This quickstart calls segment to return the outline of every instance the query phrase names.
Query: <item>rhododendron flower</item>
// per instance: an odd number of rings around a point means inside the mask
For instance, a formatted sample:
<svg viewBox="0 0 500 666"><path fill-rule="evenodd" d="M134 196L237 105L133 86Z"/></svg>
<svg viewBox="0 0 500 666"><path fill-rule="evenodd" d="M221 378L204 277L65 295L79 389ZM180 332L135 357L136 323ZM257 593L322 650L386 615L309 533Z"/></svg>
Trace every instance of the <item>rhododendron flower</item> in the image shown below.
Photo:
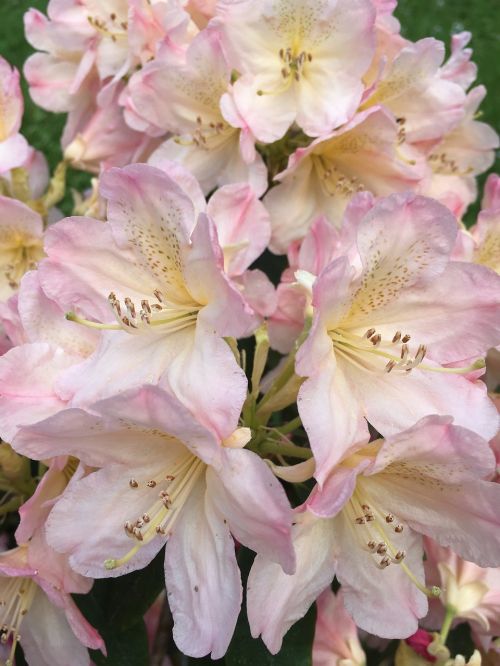
<svg viewBox="0 0 500 666"><path fill-rule="evenodd" d="M500 485L483 480L494 468L494 459L488 444L474 433L452 424L449 417L428 416L409 429L385 440L358 442L347 450L345 456L325 481L322 488L316 486L303 509L308 508L308 512L297 514L294 537L297 559L297 571L291 576L284 575L278 567L259 555L254 562L248 581L248 613L253 637L261 636L272 653L279 650L284 633L307 609L320 592L327 587L335 574L341 583L346 609L359 627L382 637L406 637L416 632L419 619L427 614L427 596L437 596L440 590L425 588L421 533L430 536L443 545L449 545L462 556L483 566L496 566L500 563L499 520L496 506L500 498Z"/></svg>
<svg viewBox="0 0 500 666"><path fill-rule="evenodd" d="M17 69L11 68L9 64L4 58L0 57L0 174L21 165L28 159L29 149L27 141L19 132L23 113L24 105L19 79L19 73Z"/></svg>
<svg viewBox="0 0 500 666"><path fill-rule="evenodd" d="M255 151L252 138L237 127L231 126L221 107L221 98L228 90L231 72L221 47L219 33L214 29L207 29L194 38L186 53L173 49L163 49L161 56L146 66L131 79L129 86L129 94L135 114L163 132L169 131L176 135L165 142L157 151L156 158L173 160L186 166L200 182L205 193L224 183L248 181L259 196L267 187L266 170L261 158ZM236 113L228 100L226 104L232 114Z"/></svg>
<svg viewBox="0 0 500 666"><path fill-rule="evenodd" d="M366 657L360 642L356 626L344 607L342 590L335 595L331 590L327 589L317 598L317 616L313 647L313 660L314 666L336 666L340 664L344 666L364 666L366 662Z"/></svg>
<svg viewBox="0 0 500 666"><path fill-rule="evenodd" d="M24 204L11 198L0 196L0 301L4 301L18 289L22 276L29 270L35 267L38 261L44 256L43 247L43 221L40 215Z"/></svg>
<svg viewBox="0 0 500 666"><path fill-rule="evenodd" d="M412 153L409 158L398 146L398 125L389 112L380 107L374 107L355 116L353 120L329 136L319 138L306 148L299 148L290 158L288 168L275 178L281 182L267 194L264 201L270 213L273 233L270 248L276 252L285 252L290 242L303 238L313 220L322 213L336 226L340 226L343 213L350 199L358 192L367 190L378 196L384 196L396 191L405 190L416 186L425 174L425 165L416 161L420 157Z"/></svg>
<svg viewBox="0 0 500 666"><path fill-rule="evenodd" d="M296 370L299 375L308 377L299 392L298 407L317 462L316 477L321 484L343 453L344 447L366 428L365 418L383 435L393 435L429 413L453 415L457 424L465 426L489 439L497 432L498 417L484 387L470 373L484 366L484 362L471 363L499 341L499 278L492 271L476 265L448 261L457 235L457 223L445 207L433 201L409 193L380 199L358 224L356 238L359 260L351 263L345 255L330 263L315 281L312 291L313 320L310 334L298 352ZM469 405L470 411L462 408L463 403Z"/></svg>
<svg viewBox="0 0 500 666"><path fill-rule="evenodd" d="M222 336L239 336L251 331L257 320L235 286L231 284L223 269L223 257L212 221L203 213L196 222L192 200L164 173L148 165L132 165L122 170L112 169L101 177L101 193L108 201L108 220L106 224L87 218L70 218L52 226L47 234L46 249L48 256L39 269L44 290L67 310L74 310L104 323L82 319L78 314L69 317L80 324L104 330L98 350L83 364L69 372L60 386L68 398L81 405L139 384L157 382L163 378L175 387L176 394L215 410L227 408L227 389L217 381L221 372L235 373L244 382L243 374ZM191 387L202 382L214 387L210 392L192 392Z"/></svg>
<svg viewBox="0 0 500 666"><path fill-rule="evenodd" d="M480 642L482 648L487 650L491 642L491 637L500 635L500 568L483 568L461 558L449 548L441 547L431 539L424 539L426 556L425 567L428 580L440 586L442 591L440 600L445 608L449 608L458 621L466 620L470 622L475 636ZM433 612L426 622L428 626L440 626L443 615L442 609L438 609L438 600L431 603Z"/></svg>
<svg viewBox="0 0 500 666"><path fill-rule="evenodd" d="M22 430L14 440L16 449L38 459L68 453L101 470L73 480L50 514L47 525L49 543L58 550L69 553L69 562L77 572L98 577L119 575L146 566L167 541L165 571L169 602L175 621L174 636L179 649L192 656L202 656L211 652L214 659L224 655L231 638L241 603L241 583L231 533L240 542L279 563L290 574L294 569L294 555L290 538L291 511L284 491L267 466L256 454L240 448L248 441L248 431L235 430L239 411L229 416L217 414L217 429L201 425L172 394L152 385L92 405L92 412L70 409ZM228 375L223 380L237 407L241 407L244 396L238 377Z"/></svg>
<svg viewBox="0 0 500 666"><path fill-rule="evenodd" d="M361 78L368 67L373 54L374 36L373 32L374 10L367 0L297 0L270 2L264 0L221 1L217 8L231 65L243 75L233 85L236 104L254 134L260 141L272 142L282 137L294 121L310 136L324 135L346 122L353 116L361 99L363 88Z"/></svg>
<svg viewBox="0 0 500 666"><path fill-rule="evenodd" d="M443 62L445 51L443 43L431 38L426 38L403 48L384 73L361 108L367 108L373 105L383 105L391 111L397 119L400 130L400 138L410 143L440 139L462 119L465 95L461 86L440 76L440 66Z"/></svg>
<svg viewBox="0 0 500 666"><path fill-rule="evenodd" d="M35 493L19 510L21 520L16 532L17 548L0 554L0 619L2 630L2 643L12 643L7 666L13 663L13 656L16 645L20 641L28 663L43 666L66 666L69 653L73 664L79 666L91 665L87 647L104 651L104 644L98 632L86 621L70 595L88 593L93 583L92 579L81 576L69 567L67 557L56 552L46 543L45 521L50 510L52 501L63 491L75 467L64 457L54 461L40 481Z"/></svg>

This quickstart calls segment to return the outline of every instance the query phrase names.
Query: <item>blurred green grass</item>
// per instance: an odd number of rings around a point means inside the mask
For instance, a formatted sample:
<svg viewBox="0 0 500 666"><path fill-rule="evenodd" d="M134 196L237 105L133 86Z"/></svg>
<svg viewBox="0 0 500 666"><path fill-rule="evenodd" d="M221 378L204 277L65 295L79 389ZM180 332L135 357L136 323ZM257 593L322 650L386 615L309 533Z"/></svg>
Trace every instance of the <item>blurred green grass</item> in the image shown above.
<svg viewBox="0 0 500 666"><path fill-rule="evenodd" d="M429 35L443 40L448 47L451 34L463 30L472 32L472 47L474 51L474 59L479 68L478 81L486 86L488 94L481 108L483 112L482 120L491 124L498 131L500 127L500 103L498 70L500 61L500 36L497 31L500 24L500 1L485 0L400 0L397 15L403 25L403 33L413 41ZM1 0L0 53L21 70L25 60L32 50L24 38L23 25L23 15L30 6L45 12L48 0ZM59 141L64 123L64 116L43 111L32 103L24 85L26 108L22 130L31 144L45 153L53 168L61 158ZM498 171L500 166L498 159L494 168Z"/></svg>

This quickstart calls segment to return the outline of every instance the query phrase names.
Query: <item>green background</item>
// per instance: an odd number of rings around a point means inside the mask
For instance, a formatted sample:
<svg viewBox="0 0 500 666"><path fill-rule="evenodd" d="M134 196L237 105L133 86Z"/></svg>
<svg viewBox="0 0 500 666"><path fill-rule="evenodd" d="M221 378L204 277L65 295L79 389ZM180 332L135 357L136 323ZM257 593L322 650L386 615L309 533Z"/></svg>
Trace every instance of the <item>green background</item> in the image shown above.
<svg viewBox="0 0 500 666"><path fill-rule="evenodd" d="M490 123L498 131L500 127L500 103L498 69L500 61L500 0L401 0L396 14L401 21L403 34L413 40L431 36L442 39L448 47L450 34L463 30L472 32L472 47L474 51L474 59L479 68L478 81L487 87L488 94L481 108L484 121ZM12 64L21 69L26 57L33 51L23 37L23 14L30 6L45 11L47 0L0 0L0 54L7 58ZM34 106L26 93L26 109L22 131L32 145L44 152L53 166L61 159L59 141L64 123L64 116L46 112ZM497 159L496 168L498 172L500 164Z"/></svg>

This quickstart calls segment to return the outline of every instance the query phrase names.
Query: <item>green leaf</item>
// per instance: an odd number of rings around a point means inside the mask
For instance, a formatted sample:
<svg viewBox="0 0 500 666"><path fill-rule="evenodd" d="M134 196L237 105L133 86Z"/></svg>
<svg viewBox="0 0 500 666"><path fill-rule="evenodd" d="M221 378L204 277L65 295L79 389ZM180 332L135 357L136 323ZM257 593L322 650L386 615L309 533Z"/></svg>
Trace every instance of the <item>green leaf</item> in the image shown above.
<svg viewBox="0 0 500 666"><path fill-rule="evenodd" d="M226 666L312 666L312 645L314 634L316 614L315 604L311 607L305 617L293 625L284 638L282 647L278 655L271 655L261 640L251 638L246 611L246 602L245 601L239 617L234 635L225 658ZM254 555L251 551L241 548L238 559L242 572L242 576L246 581Z"/></svg>
<svg viewBox="0 0 500 666"><path fill-rule="evenodd" d="M92 657L97 666L149 666L149 659L147 637L143 619L144 615L164 588L164 554L162 550L146 568L117 578L100 579L96 581L90 593L86 595L74 595L76 603L89 622L99 631L105 642L108 655L104 656L99 652L92 652Z"/></svg>

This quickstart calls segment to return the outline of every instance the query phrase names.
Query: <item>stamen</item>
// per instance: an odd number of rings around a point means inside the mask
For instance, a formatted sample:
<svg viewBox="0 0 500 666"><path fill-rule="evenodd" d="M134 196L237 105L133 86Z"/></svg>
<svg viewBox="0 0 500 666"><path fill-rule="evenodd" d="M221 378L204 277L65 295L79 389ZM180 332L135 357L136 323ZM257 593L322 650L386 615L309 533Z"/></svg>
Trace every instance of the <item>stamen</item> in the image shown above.
<svg viewBox="0 0 500 666"><path fill-rule="evenodd" d="M68 321L72 321L90 328L93 328L101 330L120 330L122 327L116 324L103 324L98 322L94 322L80 317L73 312L66 312L65 317Z"/></svg>

